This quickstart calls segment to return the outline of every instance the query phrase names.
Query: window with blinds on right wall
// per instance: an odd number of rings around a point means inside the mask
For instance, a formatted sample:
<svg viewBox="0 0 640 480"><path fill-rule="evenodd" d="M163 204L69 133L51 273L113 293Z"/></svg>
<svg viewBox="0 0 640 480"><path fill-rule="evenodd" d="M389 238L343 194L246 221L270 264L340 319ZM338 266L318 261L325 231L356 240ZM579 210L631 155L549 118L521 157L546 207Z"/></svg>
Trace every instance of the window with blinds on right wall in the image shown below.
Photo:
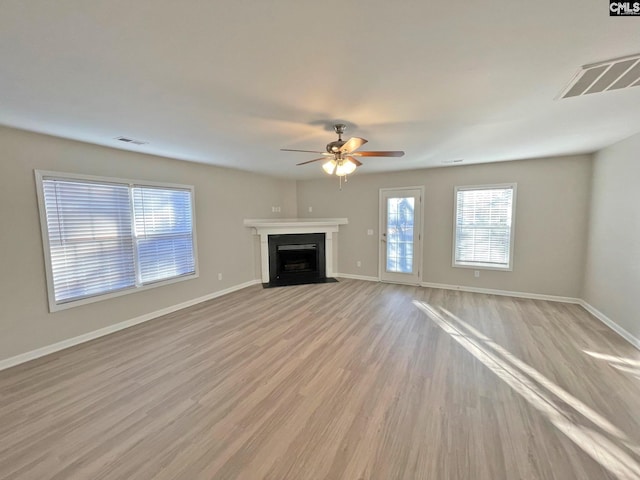
<svg viewBox="0 0 640 480"><path fill-rule="evenodd" d="M453 247L453 266L457 267L481 269L512 270L513 266L514 223L515 217L516 191L516 183L507 184L455 187Z"/></svg>

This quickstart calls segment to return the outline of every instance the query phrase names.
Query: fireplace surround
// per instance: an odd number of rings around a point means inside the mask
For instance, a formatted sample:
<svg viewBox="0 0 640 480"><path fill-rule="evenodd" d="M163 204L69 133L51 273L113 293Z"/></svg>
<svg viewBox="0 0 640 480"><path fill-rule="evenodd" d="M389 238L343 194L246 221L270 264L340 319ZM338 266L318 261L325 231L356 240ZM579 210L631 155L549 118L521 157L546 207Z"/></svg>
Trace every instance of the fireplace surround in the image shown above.
<svg viewBox="0 0 640 480"><path fill-rule="evenodd" d="M244 219L244 225L251 228L260 238L259 260L261 268L261 280L264 285L269 285L271 280L270 267L269 237L297 234L324 234L324 253L325 275L326 279L333 279L335 270L334 262L337 255L337 241L336 237L340 225L348 224L347 218L309 218L307 219ZM289 265L289 271L296 268L307 269L298 258L298 266ZM295 255L295 247L284 255ZM301 244L306 245L307 241Z"/></svg>

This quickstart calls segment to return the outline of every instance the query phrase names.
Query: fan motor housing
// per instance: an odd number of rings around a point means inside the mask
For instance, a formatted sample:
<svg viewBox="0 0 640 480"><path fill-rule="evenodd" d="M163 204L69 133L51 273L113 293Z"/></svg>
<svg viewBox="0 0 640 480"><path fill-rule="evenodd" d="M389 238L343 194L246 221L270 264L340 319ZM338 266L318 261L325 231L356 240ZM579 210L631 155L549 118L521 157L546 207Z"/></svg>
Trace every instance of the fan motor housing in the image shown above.
<svg viewBox="0 0 640 480"><path fill-rule="evenodd" d="M346 143L345 141L341 140L337 140L332 142L331 142L326 145L326 149L328 153L334 154L339 152L341 147Z"/></svg>

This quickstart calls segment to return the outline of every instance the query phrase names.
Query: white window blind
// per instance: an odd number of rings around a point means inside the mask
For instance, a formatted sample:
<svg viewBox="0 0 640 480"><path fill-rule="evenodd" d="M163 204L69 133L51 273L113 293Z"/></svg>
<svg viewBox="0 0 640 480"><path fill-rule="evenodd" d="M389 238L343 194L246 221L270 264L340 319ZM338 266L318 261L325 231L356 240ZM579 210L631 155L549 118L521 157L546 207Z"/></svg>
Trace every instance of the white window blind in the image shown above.
<svg viewBox="0 0 640 480"><path fill-rule="evenodd" d="M193 244L191 190L167 189L152 187L134 186L133 191L133 200L135 224L135 234L140 281L143 284L194 273L195 267Z"/></svg>
<svg viewBox="0 0 640 480"><path fill-rule="evenodd" d="M127 185L101 184L51 179L44 179L43 184L53 281L55 288L55 302L60 303L135 286L134 248L131 232L131 216L129 206L129 189Z"/></svg>
<svg viewBox="0 0 640 480"><path fill-rule="evenodd" d="M511 269L511 264L513 241L513 232L512 228L514 211L514 200L515 184L507 185L479 187L456 187L454 255L454 266L467 266L506 269Z"/></svg>
<svg viewBox="0 0 640 480"><path fill-rule="evenodd" d="M196 274L196 263L193 215L193 192L191 187L148 185L114 179L99 179L74 175L48 175L54 172L36 172L41 209L44 213L42 226L45 249L50 305L52 311L76 304L87 303L93 297L143 288L150 284Z"/></svg>

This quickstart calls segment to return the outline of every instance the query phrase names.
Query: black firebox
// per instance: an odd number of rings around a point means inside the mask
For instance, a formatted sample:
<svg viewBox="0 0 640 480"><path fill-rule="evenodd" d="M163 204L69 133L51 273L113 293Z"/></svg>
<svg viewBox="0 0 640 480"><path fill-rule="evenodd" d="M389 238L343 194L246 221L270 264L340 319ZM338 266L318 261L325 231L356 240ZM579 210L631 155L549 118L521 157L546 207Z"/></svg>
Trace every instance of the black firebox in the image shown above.
<svg viewBox="0 0 640 480"><path fill-rule="evenodd" d="M269 284L264 286L279 286L312 283L322 283L327 282L325 256L325 233L313 233L311 234L295 234L269 235L268 239L269 253Z"/></svg>

